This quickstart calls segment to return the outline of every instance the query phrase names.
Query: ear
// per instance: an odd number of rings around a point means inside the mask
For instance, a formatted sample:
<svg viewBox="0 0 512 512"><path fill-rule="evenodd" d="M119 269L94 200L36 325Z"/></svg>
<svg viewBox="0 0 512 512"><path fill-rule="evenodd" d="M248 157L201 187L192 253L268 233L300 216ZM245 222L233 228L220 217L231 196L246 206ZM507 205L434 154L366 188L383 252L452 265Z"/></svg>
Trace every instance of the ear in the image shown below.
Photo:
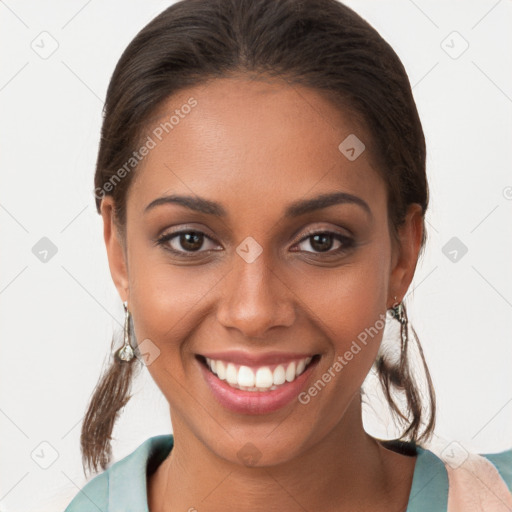
<svg viewBox="0 0 512 512"><path fill-rule="evenodd" d="M423 218L421 205L414 203L409 205L403 225L398 228L399 241L397 244L394 240L393 260L389 286L391 306L394 302L394 296L396 296L398 302L402 300L409 287L414 275L418 259L423 233Z"/></svg>
<svg viewBox="0 0 512 512"><path fill-rule="evenodd" d="M115 223L114 208L114 202L111 196L105 196L102 200L100 210L103 221L103 225L104 239L107 252L110 271L113 281L123 302L128 300L129 294L127 265L125 247Z"/></svg>

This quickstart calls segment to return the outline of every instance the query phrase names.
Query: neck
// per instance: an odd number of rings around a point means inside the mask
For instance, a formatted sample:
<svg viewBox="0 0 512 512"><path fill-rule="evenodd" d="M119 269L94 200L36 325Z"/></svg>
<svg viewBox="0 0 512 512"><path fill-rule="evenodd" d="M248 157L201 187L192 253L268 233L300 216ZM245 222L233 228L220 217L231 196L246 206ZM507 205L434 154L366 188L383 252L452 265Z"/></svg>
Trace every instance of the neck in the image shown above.
<svg viewBox="0 0 512 512"><path fill-rule="evenodd" d="M278 465L259 467L249 467L223 459L214 454L179 421L173 418L174 436L178 441L167 458L150 478L148 488L148 499L151 512L186 510L207 510L213 512L239 509L242 503L244 509L253 511L288 510L356 511L369 509L377 511L391 510L402 511L406 509L414 468L415 458L403 456L386 449L365 432L362 424L360 399L358 393L345 413L341 422L317 443L296 457Z"/></svg>

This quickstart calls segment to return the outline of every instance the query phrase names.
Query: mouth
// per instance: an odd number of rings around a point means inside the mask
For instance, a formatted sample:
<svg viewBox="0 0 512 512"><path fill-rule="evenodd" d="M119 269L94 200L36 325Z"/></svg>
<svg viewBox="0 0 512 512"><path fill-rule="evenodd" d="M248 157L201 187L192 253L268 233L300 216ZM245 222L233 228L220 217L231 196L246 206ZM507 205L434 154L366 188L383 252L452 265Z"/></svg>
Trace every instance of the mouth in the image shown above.
<svg viewBox="0 0 512 512"><path fill-rule="evenodd" d="M275 411L297 397L320 359L320 354L314 354L301 357L291 356L284 358L269 357L268 364L258 364L244 360L245 364L241 364L233 358L208 357L196 353L196 359L200 366L203 375L209 387L221 405L233 411L248 414L261 414Z"/></svg>
<svg viewBox="0 0 512 512"><path fill-rule="evenodd" d="M266 365L256 366L242 365L220 359L214 359L199 355L197 356L201 364L220 379L235 389L246 391L257 392L273 391L288 382L292 382L298 377L313 363L320 357L317 353L316 355L296 359L278 364L277 363Z"/></svg>

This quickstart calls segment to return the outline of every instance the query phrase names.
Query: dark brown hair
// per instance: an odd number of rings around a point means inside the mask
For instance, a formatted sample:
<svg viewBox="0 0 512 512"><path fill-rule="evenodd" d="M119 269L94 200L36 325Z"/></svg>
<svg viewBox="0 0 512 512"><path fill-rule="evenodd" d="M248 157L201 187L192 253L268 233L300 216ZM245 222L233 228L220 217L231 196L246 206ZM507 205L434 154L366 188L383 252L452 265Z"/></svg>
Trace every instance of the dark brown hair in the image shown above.
<svg viewBox="0 0 512 512"><path fill-rule="evenodd" d="M396 53L375 29L350 8L335 0L182 0L170 6L143 28L127 47L118 62L108 87L95 178L96 207L99 213L102 197L113 195L116 221L120 234L124 232L127 193L137 166L127 172L126 164L140 145L149 124L164 101L177 92L213 79L243 74L251 78L280 79L287 83L307 86L326 95L334 106L363 123L371 156L377 164L375 168L387 184L388 212L392 234L396 240L397 229L403 223L408 204L419 203L425 215L428 203L428 189L425 166L426 154L424 135L406 72ZM94 392L82 427L81 444L83 461L97 472L98 464L105 470L111 458L110 441L116 417L127 401L133 363L120 362L113 357L111 365L101 378ZM428 388L428 409L423 408L422 397L410 370L406 350L397 364L380 355L376 365L386 397L395 416L407 425L401 437L415 442L432 436L435 422L435 397L430 377L419 343L416 337ZM405 394L407 408L403 412L391 390ZM420 255L426 241L426 232L424 228Z"/></svg>

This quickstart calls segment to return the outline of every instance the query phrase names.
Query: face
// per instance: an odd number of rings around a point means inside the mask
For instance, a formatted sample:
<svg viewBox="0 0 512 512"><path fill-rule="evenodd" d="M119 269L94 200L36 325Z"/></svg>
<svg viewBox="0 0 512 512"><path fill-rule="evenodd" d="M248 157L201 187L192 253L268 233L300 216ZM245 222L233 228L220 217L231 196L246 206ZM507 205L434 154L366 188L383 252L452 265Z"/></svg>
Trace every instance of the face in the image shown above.
<svg viewBox="0 0 512 512"><path fill-rule="evenodd" d="M147 357L147 368L169 402L175 436L191 436L211 453L234 462L267 465L293 459L321 440L359 425L349 411L358 411L360 388L376 356L382 337L386 309L403 297L414 272L421 237L420 208L411 208L401 232L401 245L392 244L387 212L386 185L373 166L369 138L347 113L340 112L316 91L299 86L234 78L218 79L171 96L146 134L154 141L136 172L127 197L125 241L113 230L111 197L103 199L102 210L110 269L121 298L128 301L138 342ZM355 160L350 149L339 150L340 143L353 133L367 147ZM160 128L177 111L171 130Z"/></svg>

